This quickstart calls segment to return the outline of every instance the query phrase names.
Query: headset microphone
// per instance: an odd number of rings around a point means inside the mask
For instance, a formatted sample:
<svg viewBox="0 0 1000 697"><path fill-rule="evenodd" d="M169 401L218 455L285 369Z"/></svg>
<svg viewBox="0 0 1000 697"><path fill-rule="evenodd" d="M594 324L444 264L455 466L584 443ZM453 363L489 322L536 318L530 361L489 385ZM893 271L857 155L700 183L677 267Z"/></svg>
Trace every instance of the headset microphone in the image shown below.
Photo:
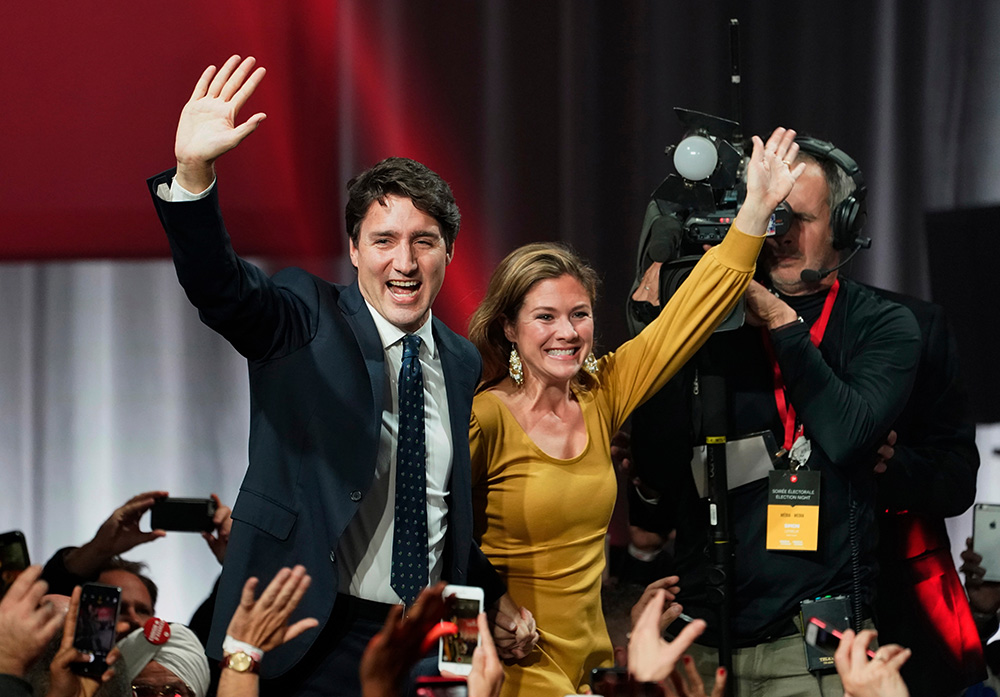
<svg viewBox="0 0 1000 697"><path fill-rule="evenodd" d="M835 271L846 265L862 248L870 248L871 244L871 239L866 237L858 237L855 241L854 248L844 261L829 269L823 268L819 270L811 269L804 269L800 274L800 279L806 283L816 283Z"/></svg>

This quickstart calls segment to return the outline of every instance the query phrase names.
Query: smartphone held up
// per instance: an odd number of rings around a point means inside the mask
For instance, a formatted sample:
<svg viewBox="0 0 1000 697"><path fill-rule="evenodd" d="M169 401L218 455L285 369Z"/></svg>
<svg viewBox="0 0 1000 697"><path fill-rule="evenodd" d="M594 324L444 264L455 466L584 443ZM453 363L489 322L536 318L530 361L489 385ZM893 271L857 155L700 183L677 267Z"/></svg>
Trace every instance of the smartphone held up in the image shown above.
<svg viewBox="0 0 1000 697"><path fill-rule="evenodd" d="M217 507L216 502L210 498L168 498L157 499L150 510L150 522L152 529L157 530L188 532L212 532L214 528L213 520Z"/></svg>
<svg viewBox="0 0 1000 697"><path fill-rule="evenodd" d="M982 566L986 569L982 581L993 582L1000 581L1000 566L996 562L1000 557L1000 505L985 503L977 503L973 510L973 548L983 558Z"/></svg>
<svg viewBox="0 0 1000 697"><path fill-rule="evenodd" d="M79 662L70 664L71 669L76 673L97 679L107 670L107 657L115 646L115 636L120 604L121 588L97 583L86 583L82 589L73 645L77 650L93 655L93 660L88 663Z"/></svg>
<svg viewBox="0 0 1000 697"><path fill-rule="evenodd" d="M30 564L29 554L24 534L19 530L13 530L0 535L0 598L4 595L7 589Z"/></svg>
<svg viewBox="0 0 1000 697"><path fill-rule="evenodd" d="M459 631L455 634L443 636L439 641L439 655L438 666L440 671L458 675L469 675L472 668L472 655L480 640L478 626L478 616L483 611L484 593L481 588L457 585L447 585L442 593L448 603L448 609L443 619L454 623Z"/></svg>

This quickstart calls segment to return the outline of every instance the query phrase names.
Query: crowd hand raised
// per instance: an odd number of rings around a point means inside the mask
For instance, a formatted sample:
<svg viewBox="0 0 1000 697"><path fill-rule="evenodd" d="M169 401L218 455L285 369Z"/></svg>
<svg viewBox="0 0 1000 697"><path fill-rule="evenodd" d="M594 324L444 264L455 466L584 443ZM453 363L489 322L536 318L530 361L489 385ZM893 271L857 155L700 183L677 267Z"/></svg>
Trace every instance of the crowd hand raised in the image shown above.
<svg viewBox="0 0 1000 697"><path fill-rule="evenodd" d="M141 544L149 542L166 535L165 530L140 531L139 522L144 513L151 508L157 499L169 496L167 491L148 491L135 496L113 512L111 516L102 524L92 540L80 547L67 552L64 561L66 569L77 576L88 578L94 575L113 557L128 551Z"/></svg>
<svg viewBox="0 0 1000 697"><path fill-rule="evenodd" d="M0 601L0 673L21 677L38 658L58 630L62 620L61 614L52 602L39 604L48 587L40 578L42 567L37 564L29 567L18 576Z"/></svg>
<svg viewBox="0 0 1000 697"><path fill-rule="evenodd" d="M889 460L893 459L895 452L895 446L897 439L897 433L892 429L887 436L885 442L878 448L877 453L876 463L874 467L874 473L879 474L884 473L887 469Z"/></svg>
<svg viewBox="0 0 1000 697"><path fill-rule="evenodd" d="M252 56L241 61L239 56L234 55L217 71L215 66L209 66L201 75L188 102L184 106L178 124L175 142L175 154L177 161L177 183L192 193L199 193L211 185L214 178L214 162L218 157L235 147L260 125L266 116L259 111L242 123L237 123L238 114L265 75L265 69L261 67L254 70L255 60Z"/></svg>
<svg viewBox="0 0 1000 697"><path fill-rule="evenodd" d="M706 694L703 680L698 672L693 659L686 654L683 658L684 676L679 669L675 669L664 683L667 697L723 697L725 689L727 674L724 668L720 667L716 670L716 677L710 696Z"/></svg>
<svg viewBox="0 0 1000 697"><path fill-rule="evenodd" d="M680 604L675 602L676 596L680 590L678 584L679 576L669 576L657 580L648 585L639 599L632 608L630 613L632 630L634 631L647 607L652 600L656 597L657 591L663 590L663 598L666 606L660 614L659 627L661 634L681 613L684 609Z"/></svg>
<svg viewBox="0 0 1000 697"><path fill-rule="evenodd" d="M498 697L504 678L503 669L489 630L489 624L485 613L480 613L477 620L480 637L480 644L474 651L472 658L472 669L467 679L468 697Z"/></svg>
<svg viewBox="0 0 1000 697"><path fill-rule="evenodd" d="M63 633L59 648L50 666L50 686L46 697L92 697L102 684L109 681L114 675L115 671L114 665L121 655L117 646L107 655L106 662L108 667L99 680L90 677L78 675L72 671L71 664L79 662L88 662L90 658L89 654L78 650L73 645L82 589L78 585L73 592L63 624Z"/></svg>
<svg viewBox="0 0 1000 697"><path fill-rule="evenodd" d="M790 193L795 182L805 169L805 163L793 164L800 148L795 142L795 131L778 127L772 132L765 145L758 136L753 136L753 150L747 165L747 195L734 223L737 227L748 234L763 235L774 210Z"/></svg>
<svg viewBox="0 0 1000 697"><path fill-rule="evenodd" d="M966 538L966 549L961 554L963 563L959 570L966 576L965 584L969 598L970 605L973 611L984 614L994 614L1000 611L1000 583L984 580L986 569L982 566L983 558L973 548L973 538ZM1000 559L993 562L1000 563Z"/></svg>
<svg viewBox="0 0 1000 697"><path fill-rule="evenodd" d="M863 630L856 635L852 630L845 630L835 654L835 665L843 684L845 697L909 697L909 693L899 671L911 654L910 650L894 644L883 646L878 649L874 658L869 660L866 653L867 648L877 633L872 630Z"/></svg>
<svg viewBox="0 0 1000 697"><path fill-rule="evenodd" d="M222 504L218 496L214 493L210 495L216 504L216 510L213 520L214 533L202 531L202 535L214 555L220 564L224 563L227 548L232 525L231 508Z"/></svg>
<svg viewBox="0 0 1000 697"><path fill-rule="evenodd" d="M536 623L531 612L526 608L518 606L507 592L497 602L490 612L490 619L493 629L493 639L500 658L504 660L519 660L529 655L533 650L539 639Z"/></svg>
<svg viewBox="0 0 1000 697"><path fill-rule="evenodd" d="M769 291L763 285L756 281L751 281L745 293L746 305L745 315L747 323L753 326L765 326L772 330L795 321L798 315L789 305Z"/></svg>
<svg viewBox="0 0 1000 697"><path fill-rule="evenodd" d="M663 639L660 629L660 622L667 593L663 588L655 590L632 630L628 648L628 664L629 674L636 680L642 682L659 682L665 679L674 669L677 662L698 636L704 632L706 624L703 620L697 619L688 624L671 643Z"/></svg>
<svg viewBox="0 0 1000 697"><path fill-rule="evenodd" d="M413 666L427 652L423 647L425 637L445 615L446 603L442 595L446 584L440 583L424 589L403 617L403 606L394 606L390 610L383 628L370 640L363 654L360 666L360 675L363 697L398 697L404 680Z"/></svg>
<svg viewBox="0 0 1000 697"><path fill-rule="evenodd" d="M258 599L254 596L259 579L251 577L244 585L240 602L228 626L227 633L231 637L267 652L298 636L308 629L318 626L316 618L305 618L289 626L288 619L298 605L311 582L311 577L306 574L304 566L298 565L291 569L284 567L278 572Z"/></svg>

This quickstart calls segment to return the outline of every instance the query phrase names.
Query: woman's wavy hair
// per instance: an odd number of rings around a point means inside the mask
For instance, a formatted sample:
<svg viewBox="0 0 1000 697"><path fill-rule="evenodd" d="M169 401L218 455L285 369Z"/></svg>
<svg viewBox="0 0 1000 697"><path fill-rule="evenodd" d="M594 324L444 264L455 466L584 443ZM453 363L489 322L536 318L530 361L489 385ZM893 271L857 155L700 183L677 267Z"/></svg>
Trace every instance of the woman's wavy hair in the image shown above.
<svg viewBox="0 0 1000 697"><path fill-rule="evenodd" d="M515 321L528 292L540 281L570 275L580 282L587 293L592 304L596 301L599 283L598 274L567 246L559 243L532 243L514 250L500 263L492 275L486 295L469 320L469 338L482 355L483 369L479 391L497 385L508 373L508 363L512 345L504 334L504 320ZM573 380L581 389L589 389L596 385L596 380L582 369Z"/></svg>

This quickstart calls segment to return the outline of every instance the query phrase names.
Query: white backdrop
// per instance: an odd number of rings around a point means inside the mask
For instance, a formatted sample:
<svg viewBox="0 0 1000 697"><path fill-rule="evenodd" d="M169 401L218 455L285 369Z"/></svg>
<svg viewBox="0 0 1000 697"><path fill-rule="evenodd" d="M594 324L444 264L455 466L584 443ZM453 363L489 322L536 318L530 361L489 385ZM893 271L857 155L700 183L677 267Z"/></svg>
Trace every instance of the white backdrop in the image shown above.
<svg viewBox="0 0 1000 697"><path fill-rule="evenodd" d="M58 547L86 542L114 509L136 493L163 488L176 496L206 497L213 491L231 506L246 466L249 404L245 361L225 341L203 326L181 290L170 262L94 262L0 265L0 397L0 531L18 528L26 534L32 560L43 563ZM125 557L145 561L162 592L158 613L167 619L185 621L209 591L220 568L199 534L169 533L168 537L137 548Z"/></svg>

